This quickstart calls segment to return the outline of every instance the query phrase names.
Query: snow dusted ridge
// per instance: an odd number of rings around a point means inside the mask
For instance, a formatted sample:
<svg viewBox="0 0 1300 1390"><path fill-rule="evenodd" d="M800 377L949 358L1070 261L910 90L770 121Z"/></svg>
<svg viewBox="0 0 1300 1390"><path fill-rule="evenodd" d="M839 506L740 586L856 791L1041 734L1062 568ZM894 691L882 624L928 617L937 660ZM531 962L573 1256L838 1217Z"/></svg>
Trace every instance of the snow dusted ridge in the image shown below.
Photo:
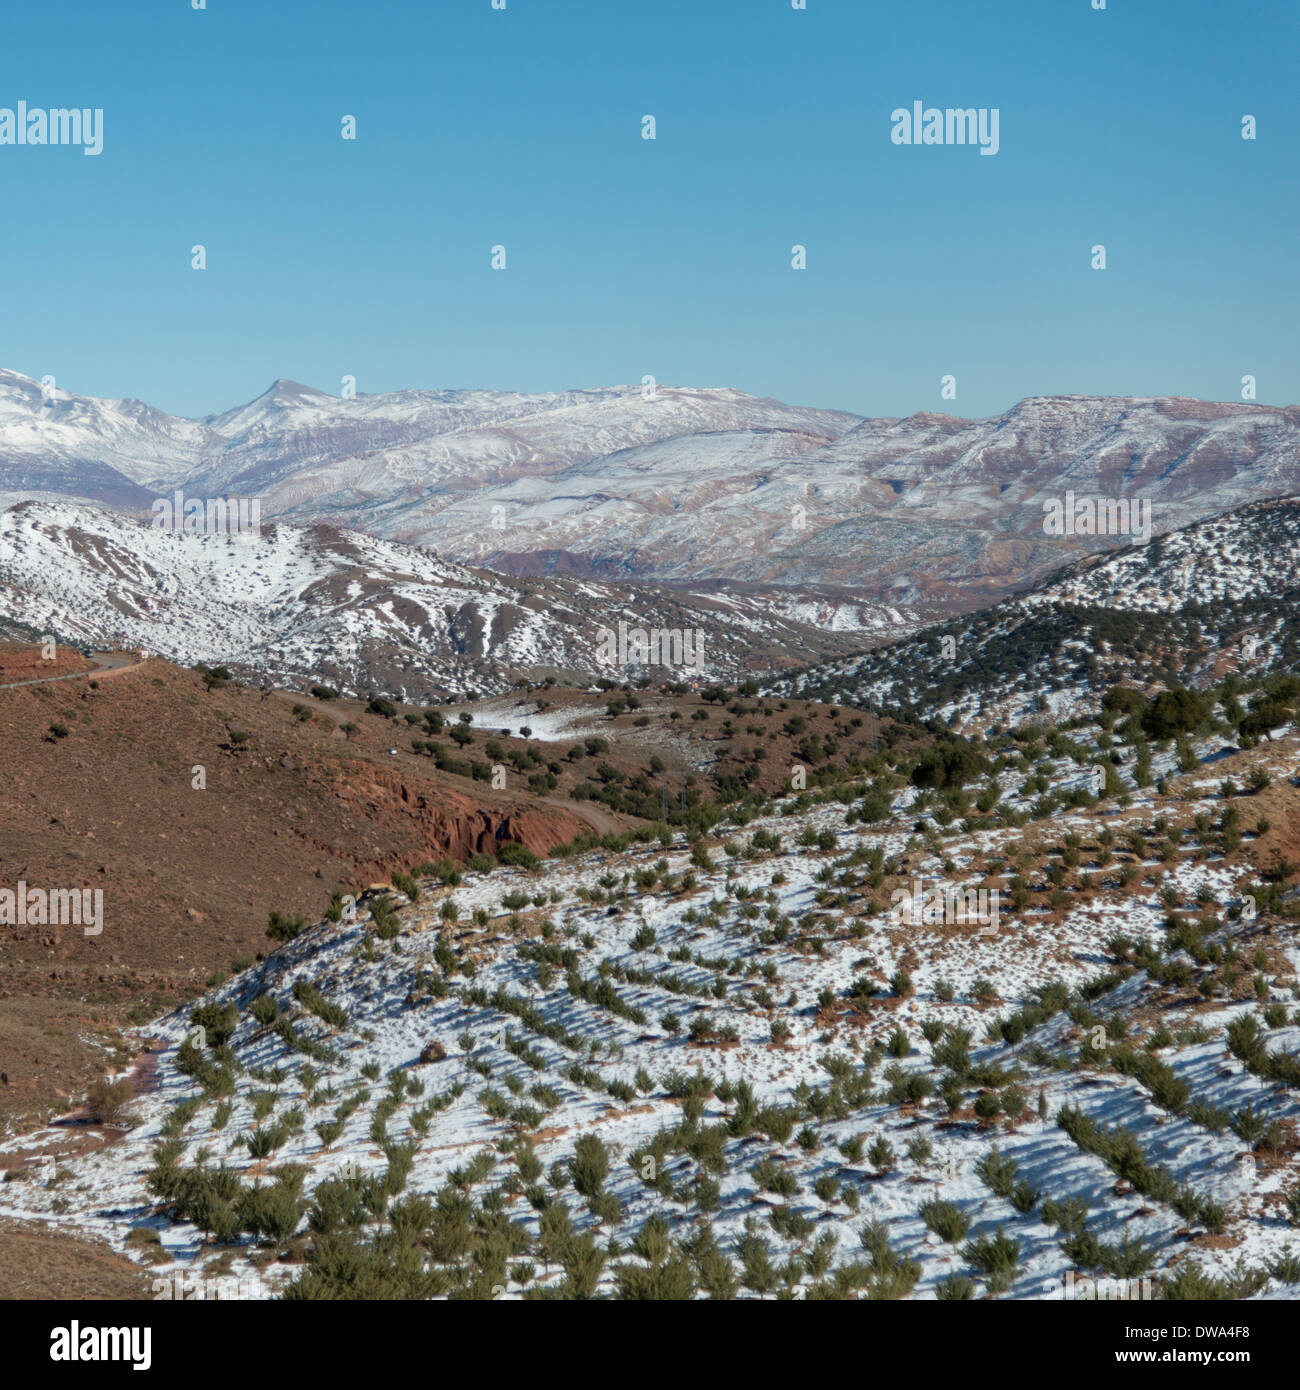
<svg viewBox="0 0 1300 1390"><path fill-rule="evenodd" d="M180 486L191 496L255 496L267 518L333 524L435 549L450 559L516 574L573 574L613 581L698 582L704 579L790 587L843 586L871 604L968 608L1039 578L1082 555L1113 549L1123 538L1044 535L1043 503L1066 494L1149 501L1160 533L1263 497L1300 492L1300 408L1156 398L1031 397L994 419L974 421L923 412L900 421L796 407L727 389L617 387L536 394L489 391L401 391L343 399L282 379L246 406L192 421L171 416L134 401L104 401L43 388L17 372L0 372L0 492L20 496L71 496L137 509Z"/></svg>
<svg viewBox="0 0 1300 1390"><path fill-rule="evenodd" d="M1283 593L1300 588L1300 502L1292 498L1261 502L1187 527L1098 562L1076 566L1025 597L1028 604L1064 602L1138 610L1175 612L1192 605L1214 606Z"/></svg>
<svg viewBox="0 0 1300 1390"><path fill-rule="evenodd" d="M0 511L0 621L19 632L55 635L78 644L142 648L185 665L206 661L293 685L326 679L350 691L379 690L397 696L506 690L521 673L568 672L585 682L600 674L620 681L641 670L610 666L601 631L631 628L703 631L703 666L674 672L648 668L645 674L704 681L848 646L851 640L825 631L812 604L806 617L770 612L761 597L708 596L563 578L511 579L454 564L425 549L329 528L264 523L259 531L232 535L184 534L156 528L107 509L80 504L27 501Z"/></svg>
<svg viewBox="0 0 1300 1390"><path fill-rule="evenodd" d="M1245 675L1273 669L1300 670L1300 499L1266 500L1189 526L1113 555L1078 562L1030 591L970 616L930 626L863 656L834 661L774 683L781 692L910 710L924 718L938 717L980 727L1043 715L1059 719L1095 708L1104 689L1118 682L1206 684L1235 669Z"/></svg>
<svg viewBox="0 0 1300 1390"><path fill-rule="evenodd" d="M443 882L425 876L418 897L394 892L395 922L371 901L313 926L274 955L148 1031L166 1041L157 1090L136 1103L137 1123L120 1141L82 1158L60 1157L66 1130L5 1141L50 1158L1 1190L0 1212L94 1235L151 1261L160 1287L218 1268L246 1297L281 1293L295 1277L333 1296L545 1295L937 1297L1062 1298L1087 1278L1119 1279L1123 1297L1205 1296L1205 1279L1241 1298L1300 1294L1293 1228L1300 1205L1286 1151L1297 1121L1295 980L1300 964L1291 927L1280 918L1243 919L1242 892L1262 893L1224 860L1212 823L1226 810L1217 767L1194 772L1176 801L1137 791L1130 804L1062 814L1049 824L913 834L917 794L900 788L882 820L868 827L835 801L798 804L730 831L735 853L704 862L679 839ZM883 874L972 887L1011 860L1033 881L1032 901L1004 910L991 931L950 924L903 926L871 897ZM1076 834L1085 871L1049 910L1045 872ZM1039 770L1062 786L1078 769L1047 759ZM1268 1080L1269 1059L1290 1057L1291 1081ZM380 1265L397 1284L348 1283ZM298 1239L295 1259L267 1258ZM357 1246L384 1233L383 1254ZM1295 750L1278 746L1275 776ZM1171 908L1186 925L1165 935Z"/></svg>
<svg viewBox="0 0 1300 1390"><path fill-rule="evenodd" d="M73 492L79 467L104 483L115 475L124 499L183 486L197 495L237 491L269 496L271 514L290 514L304 498L321 500L311 519L338 519L344 495L392 501L412 487L448 494L516 474L549 472L566 465L681 436L731 430L782 434L791 450L836 438L859 419L845 412L806 410L728 390L663 389L647 400L639 386L531 394L487 390L405 391L342 398L281 378L250 404L196 421L174 417L133 400L102 400L53 389L13 371L0 371L0 458L11 477L30 470L29 487Z"/></svg>

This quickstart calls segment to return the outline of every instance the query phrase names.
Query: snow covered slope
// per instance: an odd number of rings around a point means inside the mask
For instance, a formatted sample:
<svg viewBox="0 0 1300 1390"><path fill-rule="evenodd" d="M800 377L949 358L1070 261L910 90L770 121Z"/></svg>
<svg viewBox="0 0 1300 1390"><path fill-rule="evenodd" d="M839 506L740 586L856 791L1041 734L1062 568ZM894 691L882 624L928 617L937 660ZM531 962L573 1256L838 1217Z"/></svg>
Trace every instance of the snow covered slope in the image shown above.
<svg viewBox="0 0 1300 1390"><path fill-rule="evenodd" d="M1294 1158L1300 1025L1294 921L1226 844L1229 816L1251 802L1217 788L1231 766L1194 771L1173 797L1147 793L1026 826L999 819L912 834L924 798L896 784L869 826L831 790L737 827L721 864L671 834L518 869L436 876L340 910L146 1033L162 1040L157 1088L135 1102L135 1128L95 1153L68 1157L69 1130L54 1127L0 1144L18 1180L3 1184L0 1212L95 1236L151 1264L162 1289L189 1297L548 1297L969 1299L1294 1297L1300 1286ZM893 882L1024 885L987 930L968 922L903 923L887 906ZM1279 781L1295 746L1267 750ZM1259 896L1259 916L1243 915L1244 892Z"/></svg>
<svg viewBox="0 0 1300 1390"><path fill-rule="evenodd" d="M511 579L450 563L428 550L331 528L270 524L243 535L183 534L154 528L110 510L79 504L26 501L0 512L0 624L24 634L49 632L79 645L140 647L183 664L204 661L294 686L326 679L349 690L379 690L397 697L505 690L522 673L571 672L584 684L599 674L621 681L635 674L704 681L750 669L765 670L827 651L846 650L854 639L821 629L814 613L788 617L770 612L760 597L698 595L649 587L631 589L574 578ZM617 634L621 622L635 628L703 631L703 665L670 668L613 665L601 629Z"/></svg>
<svg viewBox="0 0 1300 1390"><path fill-rule="evenodd" d="M935 625L863 656L829 663L776 683L776 688L814 698L834 698L985 726L1048 711L1059 716L1094 707L1103 690L1121 680L1202 685L1232 671L1300 670L1300 499L1261 501L1109 556L1078 562L1030 591L975 614Z"/></svg>

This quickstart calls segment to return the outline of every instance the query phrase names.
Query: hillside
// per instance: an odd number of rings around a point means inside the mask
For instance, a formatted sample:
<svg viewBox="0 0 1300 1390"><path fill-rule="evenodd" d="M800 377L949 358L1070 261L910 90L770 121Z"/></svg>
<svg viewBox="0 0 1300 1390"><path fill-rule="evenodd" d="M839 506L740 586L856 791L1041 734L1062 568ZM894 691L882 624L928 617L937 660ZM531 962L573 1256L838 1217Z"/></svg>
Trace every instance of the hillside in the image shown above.
<svg viewBox="0 0 1300 1390"><path fill-rule="evenodd" d="M1300 791L1290 774L1298 736L1283 726L1270 744L1240 751L1214 702L1188 712L1180 743L1151 743L1148 770L1092 793L1089 766L1111 747L1105 724L986 744L964 765L939 745L886 738L857 775L812 767L807 790L694 810L681 831L651 826L527 866L403 876L296 929L265 958L148 1028L160 1043L125 1130L78 1154L58 1127L12 1140L3 1212L102 1239L171 1287L177 1275L213 1279L211 1296L567 1298L1052 1298L1085 1296L1078 1280L1117 1279L1128 1298L1294 1297L1300 1288L1292 1228L1300 1034L1294 918ZM899 902L922 891L998 891L982 921L901 916Z"/></svg>
<svg viewBox="0 0 1300 1390"><path fill-rule="evenodd" d="M1248 676L1300 668L1300 499L1261 501L1109 556L1076 563L1027 592L969 616L937 624L867 654L825 664L771 683L774 691L939 719L974 728L1008 725L1045 713L1058 718L1097 709L1103 691L1123 679L1146 689L1173 684L1206 686L1233 672Z"/></svg>
<svg viewBox="0 0 1300 1390"><path fill-rule="evenodd" d="M180 670L161 660L105 671L65 647L47 663L36 648L0 645L0 681L47 681L0 690L0 745L6 749L6 778L0 786L0 885L103 887L105 926L97 937L35 925L5 927L0 949L0 1042L9 1083L0 1088L0 1117L48 1112L85 1080L86 1068L121 1022L142 1022L262 948L270 910L319 914L336 890L354 889L420 863L497 853L510 842L541 855L584 834L614 832L712 799L781 786L800 750L833 756L807 739L816 708L796 703L743 723L709 693L621 690L586 693L543 684L472 705L407 706L246 688L214 671ZM873 734L860 719L829 744L840 759L867 758ZM62 1021L53 1042L44 1032L52 1015Z"/></svg>
<svg viewBox="0 0 1300 1390"><path fill-rule="evenodd" d="M299 690L321 680L352 692L377 690L400 700L507 691L516 680L549 676L572 681L645 675L699 682L781 667L861 645L862 637L826 621L816 602L790 605L785 595L770 605L762 595L704 593L561 578L513 579L453 564L424 549L323 526L262 525L260 531L228 536L157 529L110 510L79 504L28 501L0 511L0 633L32 639L50 633L70 644L147 650L187 666L199 660ZM606 643L621 627L691 634L663 667L630 659L621 667ZM875 621L880 632L905 620L895 614Z"/></svg>

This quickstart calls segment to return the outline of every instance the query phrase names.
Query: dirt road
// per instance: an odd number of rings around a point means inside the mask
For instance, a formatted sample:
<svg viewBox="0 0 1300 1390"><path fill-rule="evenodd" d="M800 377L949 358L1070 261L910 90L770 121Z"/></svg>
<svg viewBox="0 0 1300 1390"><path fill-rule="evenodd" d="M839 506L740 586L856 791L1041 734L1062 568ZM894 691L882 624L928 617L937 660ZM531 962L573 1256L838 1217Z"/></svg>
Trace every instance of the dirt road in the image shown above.
<svg viewBox="0 0 1300 1390"><path fill-rule="evenodd" d="M131 655L119 653L95 653L89 658L94 664L90 670L0 684L0 690L101 676L108 677L119 674L123 671L133 669L145 663L141 658L132 659Z"/></svg>

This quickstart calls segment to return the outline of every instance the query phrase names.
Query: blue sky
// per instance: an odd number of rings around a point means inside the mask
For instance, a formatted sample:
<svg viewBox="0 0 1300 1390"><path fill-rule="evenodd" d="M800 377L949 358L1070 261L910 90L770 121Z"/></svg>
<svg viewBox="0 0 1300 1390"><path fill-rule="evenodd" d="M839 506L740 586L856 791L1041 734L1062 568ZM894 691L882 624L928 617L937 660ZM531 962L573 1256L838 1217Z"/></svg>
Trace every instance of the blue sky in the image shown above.
<svg viewBox="0 0 1300 1390"><path fill-rule="evenodd" d="M1300 357L1295 350L1300 208L1300 7L1291 0L1112 0L1099 12L1086 0L807 0L806 12L778 0L511 0L503 13L484 0L375 4L262 0L138 0L126 5L49 2L8 8L0 60L0 105L103 107L104 153L0 145L0 363L84 394L136 397L193 416L243 403L282 375L337 393L346 373L363 393L418 386L541 390L639 381L718 386L880 416L935 410L980 417L1036 393L1176 394L1236 400L1247 372L1269 404L1300 402ZM890 113L912 104L999 108L1001 151L893 145ZM807 246L808 270L790 269L793 244ZM342 115L357 117L357 141L340 139ZM1242 115L1257 117L1258 140L1241 140ZM1089 266L1093 243L1107 246L1107 270ZM189 268L193 244L207 247L208 269ZM490 247L506 246L508 269L491 270ZM946 373L957 377L957 400L939 398ZM656 116L657 140L640 138L644 114Z"/></svg>

